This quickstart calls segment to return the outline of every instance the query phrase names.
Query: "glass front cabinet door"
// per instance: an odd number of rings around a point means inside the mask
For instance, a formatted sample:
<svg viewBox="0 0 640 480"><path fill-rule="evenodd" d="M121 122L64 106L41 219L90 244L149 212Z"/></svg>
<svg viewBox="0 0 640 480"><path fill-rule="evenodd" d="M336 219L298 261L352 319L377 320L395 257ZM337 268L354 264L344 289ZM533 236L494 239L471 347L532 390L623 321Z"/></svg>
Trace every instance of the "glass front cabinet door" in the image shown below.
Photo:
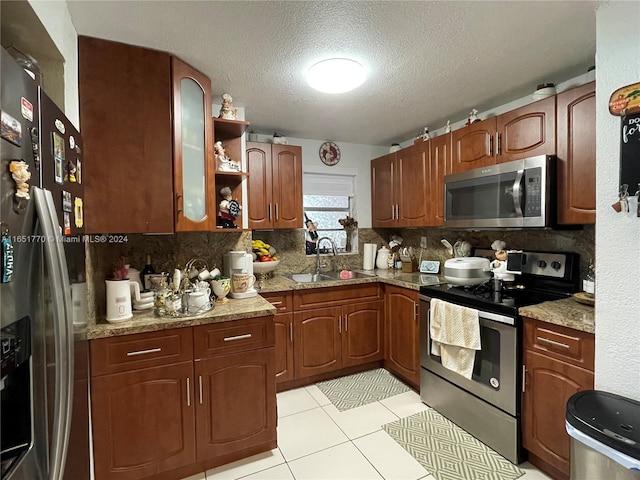
<svg viewBox="0 0 640 480"><path fill-rule="evenodd" d="M212 110L211 84L210 79L177 58L172 56L173 96L174 168L174 179L176 231L211 231L216 229L216 200L214 180Z"/></svg>

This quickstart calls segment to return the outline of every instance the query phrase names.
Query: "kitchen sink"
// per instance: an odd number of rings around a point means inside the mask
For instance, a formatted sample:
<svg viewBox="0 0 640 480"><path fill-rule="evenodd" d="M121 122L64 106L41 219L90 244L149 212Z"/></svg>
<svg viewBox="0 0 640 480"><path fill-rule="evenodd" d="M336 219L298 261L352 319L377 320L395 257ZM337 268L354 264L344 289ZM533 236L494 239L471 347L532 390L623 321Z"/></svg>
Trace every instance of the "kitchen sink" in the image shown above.
<svg viewBox="0 0 640 480"><path fill-rule="evenodd" d="M351 271L346 271L345 278L341 278L341 272L304 273L292 274L283 274L283 276L298 283L316 283L340 280L344 280L358 278L374 278L375 275Z"/></svg>

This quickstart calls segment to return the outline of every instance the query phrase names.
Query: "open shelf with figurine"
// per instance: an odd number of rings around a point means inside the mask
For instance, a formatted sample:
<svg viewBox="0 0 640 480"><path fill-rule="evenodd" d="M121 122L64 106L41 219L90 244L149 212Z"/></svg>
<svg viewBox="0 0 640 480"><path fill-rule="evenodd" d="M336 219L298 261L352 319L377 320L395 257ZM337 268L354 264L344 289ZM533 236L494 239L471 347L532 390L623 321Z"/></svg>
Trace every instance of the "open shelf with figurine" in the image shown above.
<svg viewBox="0 0 640 480"><path fill-rule="evenodd" d="M214 168L216 195L216 200L218 207L224 199L221 191L225 188L229 188L231 199L236 200L240 206L240 215L234 219L233 223L237 225L237 229L223 228L217 224L217 231L242 231L246 212L246 180L249 174L246 170L242 137L250 122L242 120L229 120L213 117L214 156Z"/></svg>

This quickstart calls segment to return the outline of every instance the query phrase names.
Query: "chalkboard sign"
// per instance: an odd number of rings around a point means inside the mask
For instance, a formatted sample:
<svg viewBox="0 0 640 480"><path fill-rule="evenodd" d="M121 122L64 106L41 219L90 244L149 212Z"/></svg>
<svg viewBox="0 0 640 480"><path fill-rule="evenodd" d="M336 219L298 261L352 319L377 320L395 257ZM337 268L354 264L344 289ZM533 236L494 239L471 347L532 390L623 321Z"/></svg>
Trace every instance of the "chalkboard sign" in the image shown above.
<svg viewBox="0 0 640 480"><path fill-rule="evenodd" d="M629 184L628 192L631 196L638 190L640 181L640 112L622 117L620 155L620 184Z"/></svg>

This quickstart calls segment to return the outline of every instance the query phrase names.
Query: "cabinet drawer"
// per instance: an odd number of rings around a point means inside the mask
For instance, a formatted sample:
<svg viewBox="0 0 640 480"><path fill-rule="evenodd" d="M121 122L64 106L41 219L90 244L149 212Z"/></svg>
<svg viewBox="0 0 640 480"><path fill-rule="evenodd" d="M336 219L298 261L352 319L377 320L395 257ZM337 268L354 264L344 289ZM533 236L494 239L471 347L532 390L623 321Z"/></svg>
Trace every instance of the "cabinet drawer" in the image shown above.
<svg viewBox="0 0 640 480"><path fill-rule="evenodd" d="M90 342L91 370L92 376L96 376L175 363L192 360L193 352L191 327L154 332L128 335L94 340Z"/></svg>
<svg viewBox="0 0 640 480"><path fill-rule="evenodd" d="M276 292L264 293L260 295L271 303L277 310L277 314L291 312L293 309L293 293L289 291L287 292Z"/></svg>
<svg viewBox="0 0 640 480"><path fill-rule="evenodd" d="M555 358L592 371L594 370L594 354L595 343L593 334L588 333L540 321L527 318L524 323L525 341L525 348L542 353L550 357Z"/></svg>
<svg viewBox="0 0 640 480"><path fill-rule="evenodd" d="M247 351L275 345L275 337L273 316L267 316L258 318L225 322L194 327L193 331L194 337L194 355L196 359L209 357L220 354Z"/></svg>
<svg viewBox="0 0 640 480"><path fill-rule="evenodd" d="M332 287L308 289L295 291L293 297L295 310L316 308L329 306L333 306L350 303L356 301L360 303L377 301L382 299L381 291L378 283L372 283L368 284L362 284L345 287Z"/></svg>

